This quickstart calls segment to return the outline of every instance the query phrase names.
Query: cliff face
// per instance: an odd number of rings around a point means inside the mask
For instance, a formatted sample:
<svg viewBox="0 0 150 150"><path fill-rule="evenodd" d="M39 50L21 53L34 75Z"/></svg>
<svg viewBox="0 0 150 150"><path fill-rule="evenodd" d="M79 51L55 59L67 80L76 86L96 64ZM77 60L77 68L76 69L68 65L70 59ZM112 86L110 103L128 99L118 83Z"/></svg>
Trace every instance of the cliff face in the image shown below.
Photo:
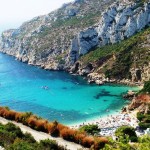
<svg viewBox="0 0 150 150"><path fill-rule="evenodd" d="M128 3L130 4L122 3L118 3L118 2L108 7L108 8L103 14L96 27L90 28L79 33L72 42L72 47L70 53L70 59L73 64L79 56L88 53L93 47L97 46L101 47L108 44L113 44L130 37L144 28L150 25L150 3L146 3L140 7L139 8L139 3Z"/></svg>
<svg viewBox="0 0 150 150"><path fill-rule="evenodd" d="M0 51L16 57L20 60L24 62L28 62L30 64L39 65L48 69L63 69L65 65L71 45L71 41L76 34L83 29L95 24L99 19L101 12L103 12L105 8L111 4L113 0L77 0L71 3L65 4L59 9L44 16L39 16L29 21L24 23L20 28L3 32L1 37L0 44Z"/></svg>
<svg viewBox="0 0 150 150"><path fill-rule="evenodd" d="M127 0L114 2L114 0L77 0L68 4L64 4L61 8L47 15L34 18L30 21L26 22L19 28L5 31L0 38L0 51L14 56L18 59L29 64L38 65L46 69L63 70L69 70L72 72L88 76L93 80L93 75L88 73L94 73L95 81L100 79L113 78L122 79L127 77L122 75L118 77L115 75L111 76L109 72L115 65L119 61L121 56L126 54L131 45L124 51L120 54L113 51L105 51L106 55L104 57L102 50L107 45L118 43L119 42L129 38L146 27L150 25L150 2L145 3L129 1ZM126 71L130 72L132 77L129 78L133 81L142 80L142 81L150 79L149 74L149 57L148 62L136 67L131 64ZM90 50L100 49L96 55L100 57L95 61L88 61L88 63L84 63L84 56L86 57L90 56ZM143 48L149 49L149 33L146 35L148 39ZM150 54L147 50L145 54ZM143 74L139 75L140 70ZM98 53L102 53L102 55L97 55ZM108 70L107 73L103 70ZM142 43L138 44L142 46ZM131 60L136 60L136 58Z"/></svg>

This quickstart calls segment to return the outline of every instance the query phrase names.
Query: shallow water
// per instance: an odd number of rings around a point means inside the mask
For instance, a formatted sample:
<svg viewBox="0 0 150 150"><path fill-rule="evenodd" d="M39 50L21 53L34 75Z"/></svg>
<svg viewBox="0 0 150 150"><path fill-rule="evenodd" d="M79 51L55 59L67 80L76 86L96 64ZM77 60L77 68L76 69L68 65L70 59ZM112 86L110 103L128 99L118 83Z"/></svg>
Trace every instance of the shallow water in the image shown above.
<svg viewBox="0 0 150 150"><path fill-rule="evenodd" d="M2 54L0 54L0 105L4 106L8 106L12 109L19 111L30 111L38 115L51 121L56 120L67 125L94 118L115 112L125 105L126 101L122 99L121 94L128 91L130 89L137 90L137 87L132 87L117 85L106 85L102 86L92 85L87 84L87 82L80 77L76 76L72 76L68 73L55 71L48 71L32 66L23 63L15 60L15 58ZM49 88L41 88L46 85ZM106 111L109 110L109 112Z"/></svg>

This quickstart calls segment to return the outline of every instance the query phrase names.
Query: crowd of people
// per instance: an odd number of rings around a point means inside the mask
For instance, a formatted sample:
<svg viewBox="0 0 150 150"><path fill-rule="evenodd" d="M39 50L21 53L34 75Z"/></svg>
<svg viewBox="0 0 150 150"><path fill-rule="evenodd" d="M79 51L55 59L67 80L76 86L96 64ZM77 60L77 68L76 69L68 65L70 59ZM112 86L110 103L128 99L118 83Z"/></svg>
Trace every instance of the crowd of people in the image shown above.
<svg viewBox="0 0 150 150"><path fill-rule="evenodd" d="M90 121L85 121L81 124L75 125L70 127L74 128L78 128L84 125L96 124L101 130L100 135L109 136L115 135L114 134L115 130L119 127L124 125L131 126L136 128L138 125L138 121L136 117L129 113L120 113L116 115L107 115L107 117L104 117L100 118Z"/></svg>

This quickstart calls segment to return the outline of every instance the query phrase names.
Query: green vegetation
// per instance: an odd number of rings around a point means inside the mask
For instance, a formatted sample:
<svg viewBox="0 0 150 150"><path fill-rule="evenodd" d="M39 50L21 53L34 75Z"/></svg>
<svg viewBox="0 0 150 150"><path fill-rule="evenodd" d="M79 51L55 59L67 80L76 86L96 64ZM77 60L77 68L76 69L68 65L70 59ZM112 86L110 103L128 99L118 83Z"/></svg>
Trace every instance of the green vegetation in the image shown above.
<svg viewBox="0 0 150 150"><path fill-rule="evenodd" d="M10 120L14 120L17 122L23 123L24 124L32 128L33 129L47 133L54 137L61 137L66 140L69 141L71 141L82 145L82 146L90 148L91 147L96 147L95 150L99 150L99 148L104 147L105 143L109 142L108 141L107 138L102 137L90 136L84 131L79 131L74 129L70 129L70 128L57 122L57 121L52 122L48 122L48 121L36 116L29 112L25 113L17 112L4 107L0 107L0 116ZM10 124L8 128L6 125L6 129L11 132L12 131L14 131L14 133L12 133L13 138L16 137L22 137L22 133L17 127L17 129L12 125L11 127ZM96 132L97 128L93 127L94 131L90 130L90 132ZM26 142L26 141L21 144L27 145ZM20 141L19 146L17 142L17 144L19 148L21 143ZM30 135L26 135L26 139L28 136ZM31 142L33 140L29 138ZM31 149L27 147L26 149ZM8 134L7 137L9 137ZM22 138L20 139L22 140ZM24 137L23 139L25 139Z"/></svg>
<svg viewBox="0 0 150 150"><path fill-rule="evenodd" d="M106 150L149 150L150 144L150 138L149 136L137 137L134 128L127 126L123 126L117 129L115 133L118 139L115 141L110 138L102 137L90 136L85 133L86 132L89 134L94 134L100 132L100 130L97 125L92 125L84 126L80 128L80 131L72 129L57 122L58 121L52 122L46 122L42 119L38 117L34 117L32 113L14 113L14 111L7 109L9 108L0 107L0 115L5 115L5 118L15 115L16 120L20 122L22 118L23 121L24 119L24 123L35 129L42 131L44 130L51 134L53 136L59 136L66 140L78 143L85 147L92 148L90 149L97 150L101 149ZM38 142L34 141L36 140L28 133L23 134L19 127L16 127L13 123L9 123L5 125L0 124L0 146L4 147L7 150L65 150L65 148L61 146L58 146L56 142L52 140L43 140L38 143ZM137 118L141 121L145 120L143 121L149 122L150 120L149 116L147 114L146 116L140 113L138 113ZM11 116L10 113L8 116L8 112L11 112ZM44 124L45 130L43 127ZM133 142L132 144L129 142Z"/></svg>
<svg viewBox="0 0 150 150"><path fill-rule="evenodd" d="M150 136L144 135L146 136L139 137L138 141L139 143L137 147L136 146L137 150L149 150L150 146Z"/></svg>
<svg viewBox="0 0 150 150"><path fill-rule="evenodd" d="M23 134L19 127L18 127L11 123L9 123L5 125L0 124L0 146L4 147L7 150L43 150L57 150L57 149L61 150L65 150L65 148L61 146L57 146L59 145L54 141L50 140L43 140L39 142L39 143L35 141L35 139L30 135L32 134L27 133Z"/></svg>
<svg viewBox="0 0 150 150"><path fill-rule="evenodd" d="M53 29L54 28L58 28L63 26L67 27L65 26L73 26L82 28L93 25L97 21L96 18L100 16L100 12L96 12L92 13L87 13L89 14L82 16L84 17L77 17L75 16L69 19L64 19L66 20L59 19L55 22L52 24Z"/></svg>
<svg viewBox="0 0 150 150"><path fill-rule="evenodd" d="M149 93L150 95L150 81L146 81L148 82L145 82L143 89L138 93Z"/></svg>
<svg viewBox="0 0 150 150"><path fill-rule="evenodd" d="M92 135L99 134L100 130L101 131L99 127L97 126L99 125L85 125L83 126L79 129L79 130L83 132L84 131L88 134Z"/></svg>
<svg viewBox="0 0 150 150"><path fill-rule="evenodd" d="M106 76L106 77L119 78L130 78L130 76L129 69L134 66L137 67L138 67L145 64L147 65L148 64L150 60L149 49L148 47L142 47L141 44L145 42L147 39L147 35L149 35L150 33L150 27L146 29L145 29L133 36L127 39L115 44L111 45L107 45L103 47L94 49L94 50L90 52L86 55L81 57L80 60L84 65L86 65L90 62L91 63L96 63L98 68L101 61L102 62L106 62L108 63L103 70ZM107 62L110 58L114 58L113 59L111 62ZM112 57L114 56L115 58Z"/></svg>
<svg viewBox="0 0 150 150"><path fill-rule="evenodd" d="M129 141L133 142L137 142L138 139L136 133L135 134L135 129L131 127L127 126L123 126L119 128L118 128L115 133L115 134L118 138L120 142L124 143L128 143Z"/></svg>
<svg viewBox="0 0 150 150"><path fill-rule="evenodd" d="M143 129L145 129L150 128L150 114L144 114L139 112L138 114L137 112L137 119L140 121L139 126Z"/></svg>
<svg viewBox="0 0 150 150"><path fill-rule="evenodd" d="M133 144L128 143L124 143L119 141L115 141L110 138L109 139L108 145L107 143L103 149L104 150L149 150L150 144L150 136L143 136L138 138L138 142L136 143L131 143Z"/></svg>
<svg viewBox="0 0 150 150"><path fill-rule="evenodd" d="M67 18L65 19L61 19L65 16L59 16L56 21L53 21L50 27L45 26L42 30L42 32L37 35L41 38L49 34L50 34L56 30L54 29L58 29L62 28L62 30L65 26L65 28L69 27L74 28L78 28L83 29L83 28L91 26L95 24L98 20L101 13L100 10L99 11L89 12L88 13L88 14L81 16L80 17L74 16L68 19ZM68 36L67 34L66 36Z"/></svg>

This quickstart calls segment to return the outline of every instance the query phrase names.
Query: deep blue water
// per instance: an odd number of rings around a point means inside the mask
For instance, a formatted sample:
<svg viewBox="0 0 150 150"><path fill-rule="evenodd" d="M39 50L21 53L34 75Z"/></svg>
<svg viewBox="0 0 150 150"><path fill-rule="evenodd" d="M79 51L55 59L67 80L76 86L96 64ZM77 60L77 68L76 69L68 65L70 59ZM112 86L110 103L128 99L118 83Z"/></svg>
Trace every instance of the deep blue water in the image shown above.
<svg viewBox="0 0 150 150"><path fill-rule="evenodd" d="M87 84L87 82L80 77L74 76L64 72L52 71L47 71L34 66L30 66L21 62L15 60L15 58L5 55L0 53L0 105L4 106L8 106L12 109L19 111L30 111L38 115L51 121L56 120L67 125L75 123L100 116L106 115L106 113L111 113L115 112L127 103L122 99L121 94L128 91L130 89L137 89L136 87L132 87L117 85L106 85L102 86L92 85ZM49 89L43 89L42 86L47 86ZM110 112L105 111L109 108Z"/></svg>

